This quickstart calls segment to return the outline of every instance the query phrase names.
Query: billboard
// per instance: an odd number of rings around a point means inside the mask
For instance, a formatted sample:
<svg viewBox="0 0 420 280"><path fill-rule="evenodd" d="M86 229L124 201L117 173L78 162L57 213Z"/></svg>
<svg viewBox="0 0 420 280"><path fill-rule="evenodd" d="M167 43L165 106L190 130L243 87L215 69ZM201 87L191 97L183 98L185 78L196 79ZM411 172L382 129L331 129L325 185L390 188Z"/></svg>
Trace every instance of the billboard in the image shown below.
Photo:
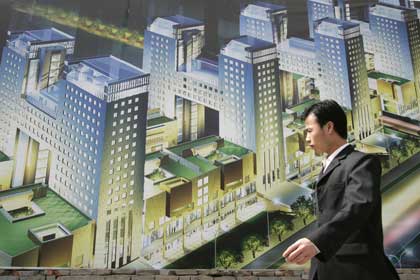
<svg viewBox="0 0 420 280"><path fill-rule="evenodd" d="M347 140L359 150L378 155L382 166L382 205L385 252L396 267L417 267L420 262L419 182L420 132L420 25L416 3L412 1L298 1L171 1L68 1L1 1L0 43L2 50L0 67L0 266L107 268L288 268L280 254L292 243L310 232L316 222L313 193L323 157L317 155L305 144L304 110L321 100L335 99L347 114L349 136Z"/></svg>

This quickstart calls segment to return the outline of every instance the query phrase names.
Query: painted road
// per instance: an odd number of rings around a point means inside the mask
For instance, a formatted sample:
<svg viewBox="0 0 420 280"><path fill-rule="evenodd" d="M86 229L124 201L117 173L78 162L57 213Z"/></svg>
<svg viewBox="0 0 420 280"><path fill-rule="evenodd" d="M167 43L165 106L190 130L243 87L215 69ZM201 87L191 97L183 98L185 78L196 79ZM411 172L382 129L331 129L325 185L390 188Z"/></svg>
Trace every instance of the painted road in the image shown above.
<svg viewBox="0 0 420 280"><path fill-rule="evenodd" d="M386 188L386 192L382 195L384 235L385 244L388 248L387 252L392 253L402 249L404 245L409 243L416 237L420 230L420 198L419 188L420 176L420 166L416 167L409 174L404 174L402 179ZM311 231L310 227L306 227L252 262L243 268L248 269L253 269L273 267L273 264L281 263L281 255L284 250L296 240L307 235Z"/></svg>

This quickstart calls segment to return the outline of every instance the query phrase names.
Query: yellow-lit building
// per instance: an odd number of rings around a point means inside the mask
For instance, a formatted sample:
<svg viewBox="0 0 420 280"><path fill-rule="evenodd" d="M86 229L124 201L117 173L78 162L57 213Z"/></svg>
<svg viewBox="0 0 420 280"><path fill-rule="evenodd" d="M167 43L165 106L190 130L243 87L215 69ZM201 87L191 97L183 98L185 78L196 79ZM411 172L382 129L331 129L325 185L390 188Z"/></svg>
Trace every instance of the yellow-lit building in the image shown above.
<svg viewBox="0 0 420 280"><path fill-rule="evenodd" d="M13 160L12 160L6 155L0 151L0 191L8 190L10 188L12 180L13 168Z"/></svg>
<svg viewBox="0 0 420 280"><path fill-rule="evenodd" d="M85 268L93 266L93 257L95 226L94 222L46 186L39 184L4 191L0 193L0 266L7 267L13 266L24 267L66 267Z"/></svg>
<svg viewBox="0 0 420 280"><path fill-rule="evenodd" d="M409 80L377 72L370 72L368 75L369 85L370 89L374 91L380 97L381 107L382 110L399 115L405 116L409 116L413 111L418 110L417 101L418 100L414 82Z"/></svg>
<svg viewBox="0 0 420 280"><path fill-rule="evenodd" d="M148 114L147 124L146 139L146 154L152 153L157 151L161 151L162 149L174 146L177 144L177 121L155 113L153 114Z"/></svg>
<svg viewBox="0 0 420 280"><path fill-rule="evenodd" d="M147 155L145 166L145 188L144 192L145 208L143 234L143 256L155 267L162 266L179 258L213 239L217 236L231 229L262 211L264 207L257 197L255 181L255 155L252 151L231 143L217 136L211 136Z"/></svg>
<svg viewBox="0 0 420 280"><path fill-rule="evenodd" d="M371 95L371 100L372 114L374 119L375 127L375 128L379 128L380 126L381 125L379 120L382 115L382 111L381 98L379 95Z"/></svg>

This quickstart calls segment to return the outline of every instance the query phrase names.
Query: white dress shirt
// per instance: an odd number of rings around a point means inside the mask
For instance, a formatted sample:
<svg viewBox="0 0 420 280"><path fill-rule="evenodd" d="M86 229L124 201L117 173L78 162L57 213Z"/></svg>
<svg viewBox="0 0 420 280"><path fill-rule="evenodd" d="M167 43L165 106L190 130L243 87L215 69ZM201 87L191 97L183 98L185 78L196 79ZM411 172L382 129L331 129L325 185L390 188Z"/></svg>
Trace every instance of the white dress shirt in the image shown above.
<svg viewBox="0 0 420 280"><path fill-rule="evenodd" d="M323 169L323 173L327 169L330 164L338 154L348 146L351 145L348 143L346 143L344 144L338 148L331 154L325 159L324 167Z"/></svg>

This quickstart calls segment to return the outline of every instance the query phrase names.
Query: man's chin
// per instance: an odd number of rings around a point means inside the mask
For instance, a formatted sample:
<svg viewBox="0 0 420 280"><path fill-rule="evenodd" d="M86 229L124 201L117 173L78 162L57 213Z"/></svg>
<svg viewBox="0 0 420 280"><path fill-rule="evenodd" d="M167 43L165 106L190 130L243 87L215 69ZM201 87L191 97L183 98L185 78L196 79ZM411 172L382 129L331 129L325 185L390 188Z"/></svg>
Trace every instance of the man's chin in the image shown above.
<svg viewBox="0 0 420 280"><path fill-rule="evenodd" d="M314 152L316 156L323 156L323 153L322 152L315 149L314 148Z"/></svg>
<svg viewBox="0 0 420 280"><path fill-rule="evenodd" d="M318 156L322 156L323 154L324 153L318 150L318 149L313 146L308 146L309 148L313 150L315 155Z"/></svg>

